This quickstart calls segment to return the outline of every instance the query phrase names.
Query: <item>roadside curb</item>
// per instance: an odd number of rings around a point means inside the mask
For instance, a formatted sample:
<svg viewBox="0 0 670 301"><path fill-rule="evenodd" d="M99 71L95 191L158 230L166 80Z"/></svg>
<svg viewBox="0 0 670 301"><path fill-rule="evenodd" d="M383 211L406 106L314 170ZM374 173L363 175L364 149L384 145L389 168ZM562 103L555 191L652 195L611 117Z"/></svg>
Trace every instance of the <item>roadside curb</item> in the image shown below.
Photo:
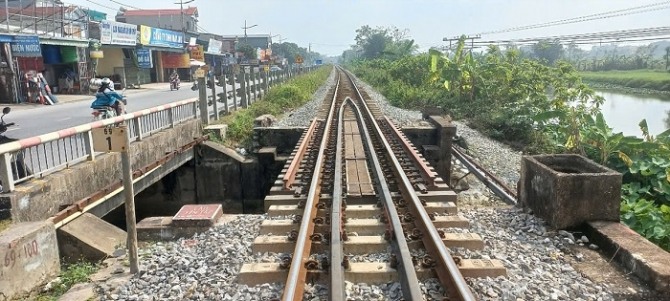
<svg viewBox="0 0 670 301"><path fill-rule="evenodd" d="M595 243L602 248L606 255L614 259L624 269L633 273L652 288L659 292L670 293L670 255L669 253L652 243L625 225L617 222L594 221L587 223L585 229L589 238Z"/></svg>

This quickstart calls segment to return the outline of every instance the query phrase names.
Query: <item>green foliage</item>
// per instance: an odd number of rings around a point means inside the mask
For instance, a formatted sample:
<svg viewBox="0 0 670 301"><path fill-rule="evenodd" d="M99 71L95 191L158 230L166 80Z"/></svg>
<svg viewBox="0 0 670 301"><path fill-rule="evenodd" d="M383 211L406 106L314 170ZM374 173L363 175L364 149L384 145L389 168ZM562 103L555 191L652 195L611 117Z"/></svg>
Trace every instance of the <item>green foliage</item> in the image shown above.
<svg viewBox="0 0 670 301"><path fill-rule="evenodd" d="M37 297L36 300L40 301L55 300L59 297L67 292L73 285L80 283L88 282L90 276L100 269L99 264L82 261L65 266L59 277L61 281L52 288L52 290Z"/></svg>
<svg viewBox="0 0 670 301"><path fill-rule="evenodd" d="M625 87L633 88L646 89L670 92L670 73L661 71L647 70L631 70L629 71L612 71L590 72L580 72L580 74L586 81L603 84L614 84Z"/></svg>
<svg viewBox="0 0 670 301"><path fill-rule="evenodd" d="M379 90L395 106L415 109L430 105L443 106L454 118L464 119L473 127L490 136L531 153L541 152L558 153L565 152L580 153L599 163L621 172L624 176L621 209L622 219L626 224L666 250L670 249L670 130L655 137L650 135L644 120L640 123L643 138L625 136L621 133L614 133L606 123L599 109L605 101L584 84L573 66L559 60L551 66L521 56L520 52L513 48L504 52L492 45L482 56L473 56L463 50L463 39L452 52L446 55L432 50L429 55L406 57L393 61L377 59L357 62L351 67L357 75Z"/></svg>
<svg viewBox="0 0 670 301"><path fill-rule="evenodd" d="M373 28L367 25L365 25L356 30L356 44L353 48L354 53L350 53L345 52L344 56L350 57L354 55L359 56L365 59L376 59L380 58L395 59L410 55L418 49L413 40L406 38L407 34L407 30L400 30L394 27L381 27Z"/></svg>
<svg viewBox="0 0 670 301"><path fill-rule="evenodd" d="M307 48L301 47L294 43L286 42L281 43L273 43L271 47L272 49L272 54L280 56L286 58L289 64L295 64L295 57L299 55L303 58L305 62L311 62L321 57L321 55L317 52L312 51L310 52Z"/></svg>
<svg viewBox="0 0 670 301"><path fill-rule="evenodd" d="M324 66L311 73L298 76L284 83L270 89L264 98L260 101L254 103L247 109L241 109L225 117L222 122L228 124L227 139L247 147L252 144L250 140L252 138L254 121L256 117L266 114L270 114L277 117L290 110L301 106L310 100L311 95L323 84L333 68Z"/></svg>
<svg viewBox="0 0 670 301"><path fill-rule="evenodd" d="M237 45L237 51L243 53L244 57L248 59L256 59L257 57L257 52L255 48L250 45L245 43L241 43Z"/></svg>

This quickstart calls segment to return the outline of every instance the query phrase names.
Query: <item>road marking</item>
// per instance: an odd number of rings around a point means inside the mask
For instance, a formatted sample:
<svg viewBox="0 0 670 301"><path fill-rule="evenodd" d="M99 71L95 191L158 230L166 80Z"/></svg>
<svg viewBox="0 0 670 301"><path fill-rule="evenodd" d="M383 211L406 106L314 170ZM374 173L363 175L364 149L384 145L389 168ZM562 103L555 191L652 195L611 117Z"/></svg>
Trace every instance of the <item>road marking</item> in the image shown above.
<svg viewBox="0 0 670 301"><path fill-rule="evenodd" d="M20 127L16 126L13 127L8 129L7 128L6 132L10 132L11 131L20 129Z"/></svg>
<svg viewBox="0 0 670 301"><path fill-rule="evenodd" d="M72 117L68 117L61 119L55 121L64 121L72 119Z"/></svg>

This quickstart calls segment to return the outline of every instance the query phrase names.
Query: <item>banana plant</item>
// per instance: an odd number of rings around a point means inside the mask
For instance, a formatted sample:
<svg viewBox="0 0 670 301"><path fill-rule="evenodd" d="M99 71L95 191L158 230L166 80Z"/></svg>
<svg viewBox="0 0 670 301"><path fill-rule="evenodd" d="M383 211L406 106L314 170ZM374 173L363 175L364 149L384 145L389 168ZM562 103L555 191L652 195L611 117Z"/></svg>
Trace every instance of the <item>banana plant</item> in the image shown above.
<svg viewBox="0 0 670 301"><path fill-rule="evenodd" d="M474 98L474 90L475 78L474 74L477 62L473 58L471 53L465 54L464 50L465 40L465 36L461 36L456 46L456 49L451 57L434 49L430 49L429 53L431 58L431 64L430 68L431 78L433 82L441 81L446 90L453 93L457 97L467 96L471 102Z"/></svg>

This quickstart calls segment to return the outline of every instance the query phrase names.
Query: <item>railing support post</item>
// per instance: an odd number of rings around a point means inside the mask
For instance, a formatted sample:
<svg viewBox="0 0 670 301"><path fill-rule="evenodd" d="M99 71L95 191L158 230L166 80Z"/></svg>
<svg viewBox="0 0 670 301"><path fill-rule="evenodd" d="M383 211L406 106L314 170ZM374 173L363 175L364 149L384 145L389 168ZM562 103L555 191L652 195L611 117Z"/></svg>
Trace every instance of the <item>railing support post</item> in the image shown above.
<svg viewBox="0 0 670 301"><path fill-rule="evenodd" d="M95 158L95 152L93 146L92 133L90 130L84 134L84 142L88 156L88 161L93 161Z"/></svg>
<svg viewBox="0 0 670 301"><path fill-rule="evenodd" d="M137 134L136 140L140 142L143 138L141 122L141 117L136 117L134 125L134 129L136 134Z"/></svg>
<svg viewBox="0 0 670 301"><path fill-rule="evenodd" d="M3 153L0 158L0 180L2 183L3 192L9 192L13 191L15 187L14 185L14 181L12 173L11 158L11 153Z"/></svg>
<svg viewBox="0 0 670 301"><path fill-rule="evenodd" d="M222 98L224 106L224 113L227 114L229 113L228 99L227 88L227 84L226 77L225 73L223 73L221 78L222 86Z"/></svg>
<svg viewBox="0 0 670 301"><path fill-rule="evenodd" d="M168 112L169 128L174 128L175 123L174 112L175 107L170 107L168 110Z"/></svg>
<svg viewBox="0 0 670 301"><path fill-rule="evenodd" d="M212 74L211 77L211 87L213 106L214 114L214 118L215 120L219 120L219 116L218 103L216 92L216 82L215 78L216 78L214 74Z"/></svg>
<svg viewBox="0 0 670 301"><path fill-rule="evenodd" d="M209 125L209 118L207 98L206 81L206 77L197 77L199 92L199 106L200 116L203 126Z"/></svg>

